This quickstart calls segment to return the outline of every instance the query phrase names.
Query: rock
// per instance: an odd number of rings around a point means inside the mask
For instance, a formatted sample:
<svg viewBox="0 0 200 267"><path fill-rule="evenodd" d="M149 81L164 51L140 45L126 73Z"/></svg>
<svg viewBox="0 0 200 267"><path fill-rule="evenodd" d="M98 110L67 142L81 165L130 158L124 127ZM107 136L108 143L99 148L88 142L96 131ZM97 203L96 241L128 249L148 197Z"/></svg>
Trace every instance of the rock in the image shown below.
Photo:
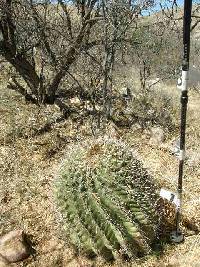
<svg viewBox="0 0 200 267"><path fill-rule="evenodd" d="M0 254L2 262L4 261L6 265L6 263L12 263L16 262L21 261L29 257L31 249L31 247L29 243L27 242L27 238L23 231L21 230L14 230L5 235L1 237L0 238Z"/></svg>
<svg viewBox="0 0 200 267"><path fill-rule="evenodd" d="M156 144L160 144L164 142L165 141L165 137L164 130L160 127L152 127L150 131L150 137L151 135L150 142Z"/></svg>

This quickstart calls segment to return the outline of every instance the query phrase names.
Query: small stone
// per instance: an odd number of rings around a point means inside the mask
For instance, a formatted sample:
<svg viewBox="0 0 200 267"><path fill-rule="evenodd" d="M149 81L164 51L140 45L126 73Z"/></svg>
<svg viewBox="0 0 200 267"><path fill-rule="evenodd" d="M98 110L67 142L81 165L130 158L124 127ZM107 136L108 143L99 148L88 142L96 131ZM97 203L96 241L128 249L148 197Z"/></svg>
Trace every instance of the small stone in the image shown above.
<svg viewBox="0 0 200 267"><path fill-rule="evenodd" d="M0 238L0 255L3 263L3 259L5 263L12 263L16 262L21 261L29 257L30 253L30 244L27 243L26 236L22 230L14 230L5 235L1 237Z"/></svg>

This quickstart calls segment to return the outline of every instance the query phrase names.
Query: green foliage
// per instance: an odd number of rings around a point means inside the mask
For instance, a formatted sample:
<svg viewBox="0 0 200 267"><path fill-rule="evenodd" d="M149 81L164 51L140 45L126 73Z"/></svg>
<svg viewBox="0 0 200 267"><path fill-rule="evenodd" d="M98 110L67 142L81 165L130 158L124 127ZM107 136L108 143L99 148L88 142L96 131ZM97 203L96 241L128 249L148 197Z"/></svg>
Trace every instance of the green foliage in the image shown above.
<svg viewBox="0 0 200 267"><path fill-rule="evenodd" d="M156 209L155 204L159 197L157 194L157 189L152 178L148 174L139 161L133 157L132 152L120 144L112 142L100 142L87 146L74 148L67 158L62 167L57 184L56 194L59 207L63 216L63 222L70 241L79 252L85 253L89 256L101 255L107 260L113 260L120 256L128 258L146 255L152 250L152 245L156 239L158 234L160 217Z"/></svg>
<svg viewBox="0 0 200 267"><path fill-rule="evenodd" d="M137 44L133 46L133 49L138 58L139 59L135 58L135 63L138 64L138 59L140 64L145 63L146 67L151 74L155 74L159 77L163 79L175 79L175 71L180 64L182 55L181 53L182 49L180 40L181 28L182 27L174 29L172 21L168 21L169 25L164 21L164 18L161 19L156 21L157 22L151 20L145 23L144 22L133 32L132 36L132 40Z"/></svg>

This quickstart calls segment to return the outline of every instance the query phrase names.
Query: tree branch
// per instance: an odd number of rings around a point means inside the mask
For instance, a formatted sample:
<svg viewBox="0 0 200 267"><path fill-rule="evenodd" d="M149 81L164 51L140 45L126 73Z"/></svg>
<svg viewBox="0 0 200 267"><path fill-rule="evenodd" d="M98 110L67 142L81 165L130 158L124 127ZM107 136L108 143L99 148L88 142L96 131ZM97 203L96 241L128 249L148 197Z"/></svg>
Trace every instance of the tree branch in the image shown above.
<svg viewBox="0 0 200 267"><path fill-rule="evenodd" d="M9 82L7 86L7 88L8 88L15 91L19 92L20 94L24 96L26 101L29 101L34 104L37 104L37 100L30 94L27 91L23 86L19 84L19 83L15 78L11 78L9 81Z"/></svg>
<svg viewBox="0 0 200 267"><path fill-rule="evenodd" d="M58 2L61 6L66 16L67 22L67 27L69 34L71 38L72 39L73 39L72 28L71 18L70 17L66 4L64 4L62 0L58 0Z"/></svg>

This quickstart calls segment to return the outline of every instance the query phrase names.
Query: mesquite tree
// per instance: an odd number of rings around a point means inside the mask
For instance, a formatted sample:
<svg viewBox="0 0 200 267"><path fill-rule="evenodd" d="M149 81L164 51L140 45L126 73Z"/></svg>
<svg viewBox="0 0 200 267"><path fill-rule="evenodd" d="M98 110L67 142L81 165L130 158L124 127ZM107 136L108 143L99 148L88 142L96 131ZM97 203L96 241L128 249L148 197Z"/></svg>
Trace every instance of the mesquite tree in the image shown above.
<svg viewBox="0 0 200 267"><path fill-rule="evenodd" d="M119 48L118 44L126 38L126 33L132 23L136 21L141 10L146 8L154 2L149 0L137 1L133 1L117 0L113 1L87 0L69 1L59 0L55 1L45 0L40 1L28 0L0 0L0 55L4 57L15 69L17 74L10 79L8 88L15 90L25 96L26 100L36 104L52 104L56 103L62 110L66 108L61 99L60 89L64 80L71 79L73 86L72 94L91 99L91 95L85 94L90 79L93 75L100 80L102 85L100 92L103 99L104 106L109 105L112 84L111 80L113 65L116 53ZM64 88L64 94L62 91L62 99L70 95L65 93L70 88ZM78 75L82 72L86 77L84 83L82 77Z"/></svg>

